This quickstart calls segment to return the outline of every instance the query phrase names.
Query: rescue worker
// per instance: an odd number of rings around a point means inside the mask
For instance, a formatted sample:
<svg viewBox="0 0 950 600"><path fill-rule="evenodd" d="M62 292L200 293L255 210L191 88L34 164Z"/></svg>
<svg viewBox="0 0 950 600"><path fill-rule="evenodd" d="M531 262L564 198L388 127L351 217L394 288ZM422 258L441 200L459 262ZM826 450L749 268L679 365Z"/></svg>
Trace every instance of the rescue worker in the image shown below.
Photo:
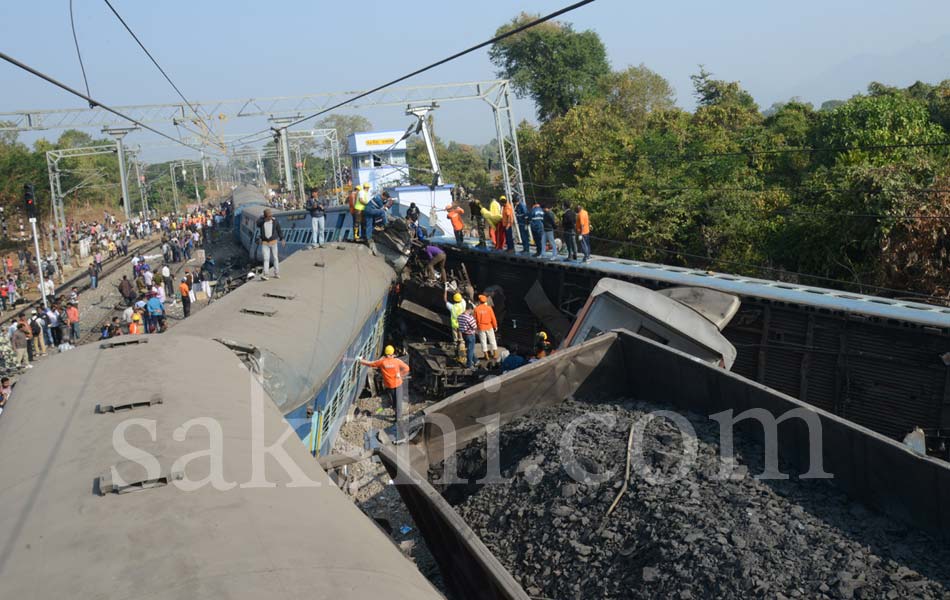
<svg viewBox="0 0 950 600"><path fill-rule="evenodd" d="M529 211L525 202L524 199L519 199L515 209L516 218L523 249L522 253L526 254L530 253L529 218Z"/></svg>
<svg viewBox="0 0 950 600"><path fill-rule="evenodd" d="M410 373L410 368L406 363L395 357L395 350L392 345L387 345L384 349L384 356L378 360L370 362L359 357L359 364L379 370L382 376L385 396L396 410L397 421L401 416L401 404L399 396L403 381L403 377ZM384 410L381 405L375 412L379 413Z"/></svg>
<svg viewBox="0 0 950 600"><path fill-rule="evenodd" d="M553 351L553 345L549 340L547 333L542 331L537 334L535 341L535 356L538 358L543 358L548 355Z"/></svg>
<svg viewBox="0 0 950 600"><path fill-rule="evenodd" d="M477 365L475 354L477 327L477 322L473 314L473 307L467 304L466 305L463 312L458 316L459 332L464 340L466 349L466 369L475 369Z"/></svg>
<svg viewBox="0 0 950 600"><path fill-rule="evenodd" d="M580 242L581 250L584 255L583 262L588 262L590 259L590 243L589 239L590 229L590 222L588 212L579 204L575 206L575 211L577 216L576 231L580 238Z"/></svg>
<svg viewBox="0 0 950 600"><path fill-rule="evenodd" d="M500 199L502 214L502 219L500 225L500 237L503 238L507 251L514 253L515 249L513 231L513 227L515 223L515 216L513 208L511 204L503 194Z"/></svg>
<svg viewBox="0 0 950 600"><path fill-rule="evenodd" d="M478 330L479 339L485 358L490 361L494 360L497 347L496 333L498 328L496 317L492 307L488 303L488 296L484 295L478 295L479 305L475 307L474 312Z"/></svg>
<svg viewBox="0 0 950 600"><path fill-rule="evenodd" d="M503 240L499 240L498 231L500 227L502 218L501 209L501 205L496 199L492 199L489 205L489 209L482 208L482 215L489 227L489 235L495 250L503 248Z"/></svg>
<svg viewBox="0 0 950 600"><path fill-rule="evenodd" d="M462 336L460 334L458 317L464 312L466 304L461 294L457 292L452 296L452 302L448 302L448 290L446 289L443 296L445 303L450 315L450 323L453 343L456 347L457 351L457 355L461 355Z"/></svg>
<svg viewBox="0 0 950 600"><path fill-rule="evenodd" d="M364 222L365 218L363 212L369 200L369 183L364 183L357 190L357 195L354 206L355 210L354 227L354 241L359 241L365 234L365 229L366 225Z"/></svg>
<svg viewBox="0 0 950 600"><path fill-rule="evenodd" d="M483 208L479 200L471 196L469 202L471 214L475 222L477 233L479 239L478 248L483 249L487 249L485 230L486 225L483 213Z"/></svg>
<svg viewBox="0 0 950 600"><path fill-rule="evenodd" d="M462 217L465 211L459 206L450 205L446 207L447 215L452 224L457 246L462 247L464 244L464 224Z"/></svg>
<svg viewBox="0 0 950 600"><path fill-rule="evenodd" d="M532 207L530 213L530 224L531 234L534 240L536 248L535 257L540 257L544 246L544 211L540 204L535 202Z"/></svg>
<svg viewBox="0 0 950 600"><path fill-rule="evenodd" d="M144 333L144 328L142 324L142 316L137 312L132 315L132 320L129 326L129 333L133 335L138 334Z"/></svg>
<svg viewBox="0 0 950 600"><path fill-rule="evenodd" d="M271 256L273 256L274 277L279 279L279 259L277 242L280 240L282 245L286 246L286 241L283 236L279 223L273 217L270 208L264 210L263 216L256 222L260 233L260 239L263 262L263 268L261 278L263 280L268 280L267 274L270 269L270 264Z"/></svg>
<svg viewBox="0 0 950 600"><path fill-rule="evenodd" d="M562 216L561 225L568 255L568 260L572 261L577 260L576 226L577 216L573 209L569 206L564 212Z"/></svg>
<svg viewBox="0 0 950 600"><path fill-rule="evenodd" d="M447 281L447 275L445 269L446 254L436 246L430 245L426 245L423 251L428 260L426 266L429 279L432 281L436 281L435 268L439 267L440 272L443 284Z"/></svg>

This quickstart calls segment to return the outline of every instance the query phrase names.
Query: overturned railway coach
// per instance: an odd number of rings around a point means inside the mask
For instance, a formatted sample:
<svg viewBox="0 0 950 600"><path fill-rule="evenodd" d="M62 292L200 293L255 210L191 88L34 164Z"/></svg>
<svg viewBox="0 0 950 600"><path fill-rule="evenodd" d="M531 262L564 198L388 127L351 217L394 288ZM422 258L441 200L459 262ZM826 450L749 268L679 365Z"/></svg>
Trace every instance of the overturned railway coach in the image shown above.
<svg viewBox="0 0 950 600"><path fill-rule="evenodd" d="M520 255L480 251L472 247L458 248L445 237L439 242L448 251L450 268L464 263L473 282L480 290L489 285L501 285L506 291L509 312L501 326L506 339L528 341L541 324L524 299L537 281L553 305L569 317L575 316L601 277L611 277L657 290L680 285L708 288L739 296L742 307L722 333L739 351L732 371L898 440L918 426L926 430L931 450L947 459L950 428L950 359L950 308L809 286L615 258L595 257L588 263L540 260Z"/></svg>

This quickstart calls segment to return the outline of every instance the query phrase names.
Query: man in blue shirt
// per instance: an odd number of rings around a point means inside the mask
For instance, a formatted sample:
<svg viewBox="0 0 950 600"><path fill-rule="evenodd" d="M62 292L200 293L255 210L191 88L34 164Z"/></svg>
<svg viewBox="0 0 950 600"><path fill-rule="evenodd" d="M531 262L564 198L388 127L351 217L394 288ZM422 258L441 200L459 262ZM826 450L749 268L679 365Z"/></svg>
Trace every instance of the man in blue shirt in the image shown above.
<svg viewBox="0 0 950 600"><path fill-rule="evenodd" d="M363 211L366 233L365 237L367 241L371 240L376 220L380 218L382 227L388 226L388 213L385 207L389 201L390 197L389 193L384 191L381 195L374 195Z"/></svg>
<svg viewBox="0 0 950 600"><path fill-rule="evenodd" d="M165 309L163 303L156 294L150 294L150 298L146 303L146 309L149 316L149 319L154 328L154 333L159 333L165 331Z"/></svg>
<svg viewBox="0 0 950 600"><path fill-rule="evenodd" d="M532 207L529 214L531 234L534 239L536 247L535 257L540 257L544 248L544 211L540 204L536 202Z"/></svg>

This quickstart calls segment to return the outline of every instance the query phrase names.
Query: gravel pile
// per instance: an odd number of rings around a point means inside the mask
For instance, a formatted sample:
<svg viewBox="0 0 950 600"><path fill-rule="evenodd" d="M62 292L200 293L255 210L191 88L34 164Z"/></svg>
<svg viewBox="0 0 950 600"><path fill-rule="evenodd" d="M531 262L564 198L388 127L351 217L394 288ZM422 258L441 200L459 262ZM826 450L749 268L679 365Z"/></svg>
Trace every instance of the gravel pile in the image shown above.
<svg viewBox="0 0 950 600"><path fill-rule="evenodd" d="M655 478L677 474L691 441L696 443L696 461L687 475L672 483L651 483L635 468L613 514L604 517L623 486L630 424L659 407L631 402L595 406L571 400L505 426L500 432L500 469L508 484L446 486L442 493L532 597L553 599L762 597L775 598L950 598L950 546L851 502L827 480L799 480L787 466L782 471L793 475L789 480L756 480L752 475L763 472L762 447L735 435L735 465L730 478L719 479L718 422L687 414L697 436L684 440L672 422L662 417L650 420L642 439L634 438ZM484 474L487 454L484 439L458 454L458 475L464 479L480 479ZM574 450L575 462L591 475L579 482L568 473L581 474L575 467L564 467L559 457L560 442L570 422L587 415L575 432ZM593 413L614 418L612 426L590 418ZM600 484L595 481L608 473L612 475ZM441 475L433 469L433 481Z"/></svg>

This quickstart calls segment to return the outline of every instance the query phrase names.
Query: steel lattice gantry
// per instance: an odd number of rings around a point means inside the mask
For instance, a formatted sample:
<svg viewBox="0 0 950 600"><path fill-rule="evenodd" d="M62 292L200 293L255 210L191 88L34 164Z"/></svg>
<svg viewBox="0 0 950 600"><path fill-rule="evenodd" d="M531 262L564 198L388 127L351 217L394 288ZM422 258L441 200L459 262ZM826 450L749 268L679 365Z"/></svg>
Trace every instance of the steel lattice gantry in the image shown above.
<svg viewBox="0 0 950 600"><path fill-rule="evenodd" d="M256 117L277 118L320 112L362 94L359 90L305 95L208 101L193 104L207 123L198 118L190 106L184 103L120 106L114 108L143 124L160 124L188 129L208 147L223 146L224 136L208 130L207 125L218 126L233 118ZM386 88L360 98L345 106L348 110L377 106L398 106L419 103L438 103L483 100L492 108L505 190L507 197L525 197L514 119L512 113L509 82L505 80L484 81ZM29 131L72 128L95 128L129 126L129 122L97 107L87 108L48 110L29 110L0 113L0 131Z"/></svg>

